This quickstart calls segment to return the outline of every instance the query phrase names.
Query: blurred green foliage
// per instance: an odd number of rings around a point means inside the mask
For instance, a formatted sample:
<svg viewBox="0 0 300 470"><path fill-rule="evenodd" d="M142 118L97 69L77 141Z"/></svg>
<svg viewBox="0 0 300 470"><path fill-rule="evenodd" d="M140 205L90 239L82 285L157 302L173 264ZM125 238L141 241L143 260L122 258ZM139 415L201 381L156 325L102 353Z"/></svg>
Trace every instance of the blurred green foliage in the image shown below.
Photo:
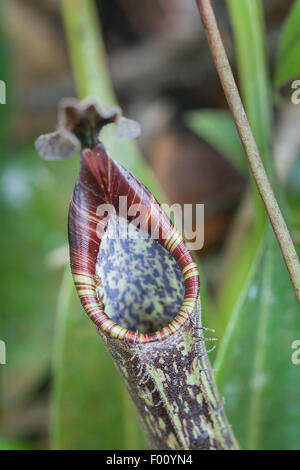
<svg viewBox="0 0 300 470"><path fill-rule="evenodd" d="M25 443L13 440L0 440L0 450L34 450L34 448L27 443Z"/></svg>
<svg viewBox="0 0 300 470"><path fill-rule="evenodd" d="M299 336L300 325L299 305L291 284L280 250L269 223L266 233L258 250L244 288L232 313L214 365L217 369L217 383L226 398L228 418L231 423L242 448L259 449L299 449L299 424L300 412L298 391L300 384L299 369L291 362L292 344Z"/></svg>
<svg viewBox="0 0 300 470"><path fill-rule="evenodd" d="M248 174L248 169L246 156L239 136L232 116L230 111L224 110L205 109L203 110L192 111L188 113L186 119L187 123L192 130L197 133L208 142L217 150L228 159L230 163L238 169L242 174Z"/></svg>
<svg viewBox="0 0 300 470"><path fill-rule="evenodd" d="M280 39L276 64L274 79L274 83L276 86L280 86L293 79L300 77L300 64L299 60L300 54L300 0L295 0L292 8L288 16L285 21L282 31Z"/></svg>
<svg viewBox="0 0 300 470"><path fill-rule="evenodd" d="M67 268L61 288L58 309L56 340L54 344L54 362L53 372L55 376L53 399L52 440L52 447L57 449L143 449L145 444L136 422L135 412L128 393L112 360L99 338L93 325L84 313L79 301L73 282L69 268Z"/></svg>
<svg viewBox="0 0 300 470"><path fill-rule="evenodd" d="M294 226L298 233L298 245L300 242L299 236L300 230L300 209L299 211L300 205L300 153L299 153L292 166L289 172L287 179L285 183L285 193L286 193L289 206L291 214L291 218L293 222Z"/></svg>
<svg viewBox="0 0 300 470"><path fill-rule="evenodd" d="M17 404L24 403L44 378L48 371L53 337L54 314L56 307L56 298L53 292L57 292L60 282L61 272L51 267L50 257L53 251L67 242L66 221L67 207L61 204L61 198L69 199L72 188L72 177L75 178L77 161L64 161L57 167L38 159L31 143L27 149L15 150L8 145L6 152L2 151L0 166L1 179L0 184L0 207L2 219L0 240L2 252L1 266L6 268L1 278L0 290L1 294L1 319L5 323L0 335L7 343L7 365L1 368L2 386L2 399L7 411L12 410Z"/></svg>

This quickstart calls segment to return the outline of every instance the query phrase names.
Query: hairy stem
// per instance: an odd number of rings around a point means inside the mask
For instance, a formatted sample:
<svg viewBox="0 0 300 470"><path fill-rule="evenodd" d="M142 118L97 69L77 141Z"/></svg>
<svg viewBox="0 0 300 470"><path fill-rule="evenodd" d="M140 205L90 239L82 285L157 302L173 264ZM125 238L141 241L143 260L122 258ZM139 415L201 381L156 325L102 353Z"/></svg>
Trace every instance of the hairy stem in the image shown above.
<svg viewBox="0 0 300 470"><path fill-rule="evenodd" d="M208 41L225 94L247 156L250 168L254 179L268 215L277 239L299 302L300 302L300 265L298 257L286 224L281 212L268 178L256 143L242 103L241 99L227 56L217 24L210 0L196 0L205 29Z"/></svg>

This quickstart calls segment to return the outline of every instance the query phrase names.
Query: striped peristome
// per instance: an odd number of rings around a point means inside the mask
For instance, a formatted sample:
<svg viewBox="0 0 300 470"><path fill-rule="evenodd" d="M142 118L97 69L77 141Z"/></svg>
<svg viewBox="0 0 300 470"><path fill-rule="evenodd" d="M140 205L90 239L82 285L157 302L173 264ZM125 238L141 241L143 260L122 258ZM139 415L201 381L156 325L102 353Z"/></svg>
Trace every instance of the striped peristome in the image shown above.
<svg viewBox="0 0 300 470"><path fill-rule="evenodd" d="M182 238L176 230L151 193L132 175L108 155L103 145L99 143L93 149L85 147L81 153L81 165L79 175L74 190L69 213L69 233L71 265L75 283L81 301L89 316L97 327L115 337L124 339L129 343L146 343L164 339L179 330L188 318L188 311L193 311L199 294L199 279L197 267ZM96 293L95 284L97 280L95 273L100 242L97 227L100 221L96 215L98 207L102 204L112 204L118 214L119 196L127 197L128 205L135 204L143 204L148 210L146 215L149 229L157 220L166 237L160 243L172 254L183 274L185 293L182 305L173 321L159 331L146 334L125 329L110 319L101 307Z"/></svg>
<svg viewBox="0 0 300 470"><path fill-rule="evenodd" d="M151 193L129 172L108 155L103 144L95 138L100 128L115 118L113 113L107 113L105 117L97 105L81 103L76 107L73 101L66 110L65 129L75 134L82 144L79 174L74 189L69 210L69 236L71 267L76 288L83 306L117 365L135 405L143 431L152 449L234 449L238 447L224 412L223 403L218 394L205 346L206 341L215 341L204 336L208 329L202 326L199 290L199 276L197 266L184 241ZM103 226L104 217L96 210L101 204L110 204L115 210L115 217L120 218L119 197L127 197L128 205L143 206L143 228L148 234L138 254L133 240L126 243L109 241L109 220L106 233L98 229ZM148 275L146 269L140 269L137 261L139 254L148 260L153 258ZM130 312L130 302L124 297L127 284L134 302L140 302L141 312L134 304ZM164 307L155 312L151 303L145 296L152 297L159 302L164 302ZM157 282L163 284L160 288L166 288L166 297L146 283ZM154 225L158 228L159 240L151 240L151 229ZM132 289L131 282L143 290L140 298L136 289ZM131 224L135 218L127 216L126 224ZM156 274L154 263L162 263ZM118 258L122 269L118 274ZM173 289L172 281L177 283L177 289ZM124 273L125 263L129 273ZM109 297L112 288L113 296Z"/></svg>

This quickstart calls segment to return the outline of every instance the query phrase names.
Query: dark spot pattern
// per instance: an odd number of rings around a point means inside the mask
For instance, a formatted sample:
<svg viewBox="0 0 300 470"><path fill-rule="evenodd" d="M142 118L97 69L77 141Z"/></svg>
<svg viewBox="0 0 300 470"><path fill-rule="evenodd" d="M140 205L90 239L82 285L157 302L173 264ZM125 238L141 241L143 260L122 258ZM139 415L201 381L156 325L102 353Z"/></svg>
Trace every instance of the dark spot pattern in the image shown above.
<svg viewBox="0 0 300 470"><path fill-rule="evenodd" d="M102 300L106 314L116 323L123 327L132 331L138 331L142 333L150 333L161 329L170 323L178 314L184 298L184 284L181 271L176 261L170 253L156 240L151 239L148 234L139 230L133 223L129 223L124 219L111 214L108 224L107 229L102 239L96 266L96 275L100 278L101 282L97 289L98 298Z"/></svg>

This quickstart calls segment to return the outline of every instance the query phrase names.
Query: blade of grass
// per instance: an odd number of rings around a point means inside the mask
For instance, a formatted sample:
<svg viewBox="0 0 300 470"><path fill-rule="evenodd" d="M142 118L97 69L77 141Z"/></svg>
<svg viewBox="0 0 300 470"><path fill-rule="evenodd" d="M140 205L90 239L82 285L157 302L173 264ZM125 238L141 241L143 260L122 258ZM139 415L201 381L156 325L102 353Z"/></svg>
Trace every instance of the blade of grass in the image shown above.
<svg viewBox="0 0 300 470"><path fill-rule="evenodd" d="M239 78L241 93L249 122L260 154L268 175L273 179L273 165L270 156L270 141L272 128L271 107L270 76L267 66L265 35L265 27L264 23L262 5L260 0L227 0L231 23L233 28L237 58ZM256 187L255 181L251 178L252 185L254 196L256 223L256 229L261 235L264 231L266 216L262 201Z"/></svg>
<svg viewBox="0 0 300 470"><path fill-rule="evenodd" d="M299 60L300 50L300 0L294 1L294 3L286 19L281 32L278 54L275 68L274 81L275 86L280 86L292 79L300 76L300 64Z"/></svg>
<svg viewBox="0 0 300 470"><path fill-rule="evenodd" d="M269 175L273 175L273 166L269 152L269 147L272 128L270 82L266 58L265 30L261 2L257 0L227 0L228 7L235 41L240 88L247 115L256 141ZM264 235L266 216L262 201L252 177L251 184L254 198L255 218L255 223L249 235L241 245L241 247L232 263L231 269L221 287L219 295L219 303L221 311L220 320L220 330L223 332L228 320L228 315L232 310L246 281L248 272L251 268L254 257Z"/></svg>
<svg viewBox="0 0 300 470"><path fill-rule="evenodd" d="M103 105L111 106L117 103L115 95L111 86L111 82L106 64L106 54L102 43L97 16L97 11L93 1L89 0L76 0L76 2L68 0L62 0L61 5L65 29L68 40L73 72L79 97L84 97L91 96L98 97Z"/></svg>
<svg viewBox="0 0 300 470"><path fill-rule="evenodd" d="M269 152L270 137L272 132L272 125L269 77L266 58L265 30L261 3L257 0L252 1L246 0L227 0L231 22L233 29L237 54L237 61L240 87L248 118L268 173L273 173L273 166ZM251 231L237 251L235 258L231 260L231 267L220 289L219 295L220 317L220 333L224 332L230 313L233 309L241 291L246 283L248 272L251 268L253 260L264 235L265 230L266 212L252 177L251 182L255 212L255 223Z"/></svg>
<svg viewBox="0 0 300 470"><path fill-rule="evenodd" d="M267 66L265 36L265 31L262 7L260 0L227 0L227 3L234 34L239 76L239 81L244 104L250 125L263 161L268 171L271 164L269 152L272 124L270 99L271 100L269 76Z"/></svg>

